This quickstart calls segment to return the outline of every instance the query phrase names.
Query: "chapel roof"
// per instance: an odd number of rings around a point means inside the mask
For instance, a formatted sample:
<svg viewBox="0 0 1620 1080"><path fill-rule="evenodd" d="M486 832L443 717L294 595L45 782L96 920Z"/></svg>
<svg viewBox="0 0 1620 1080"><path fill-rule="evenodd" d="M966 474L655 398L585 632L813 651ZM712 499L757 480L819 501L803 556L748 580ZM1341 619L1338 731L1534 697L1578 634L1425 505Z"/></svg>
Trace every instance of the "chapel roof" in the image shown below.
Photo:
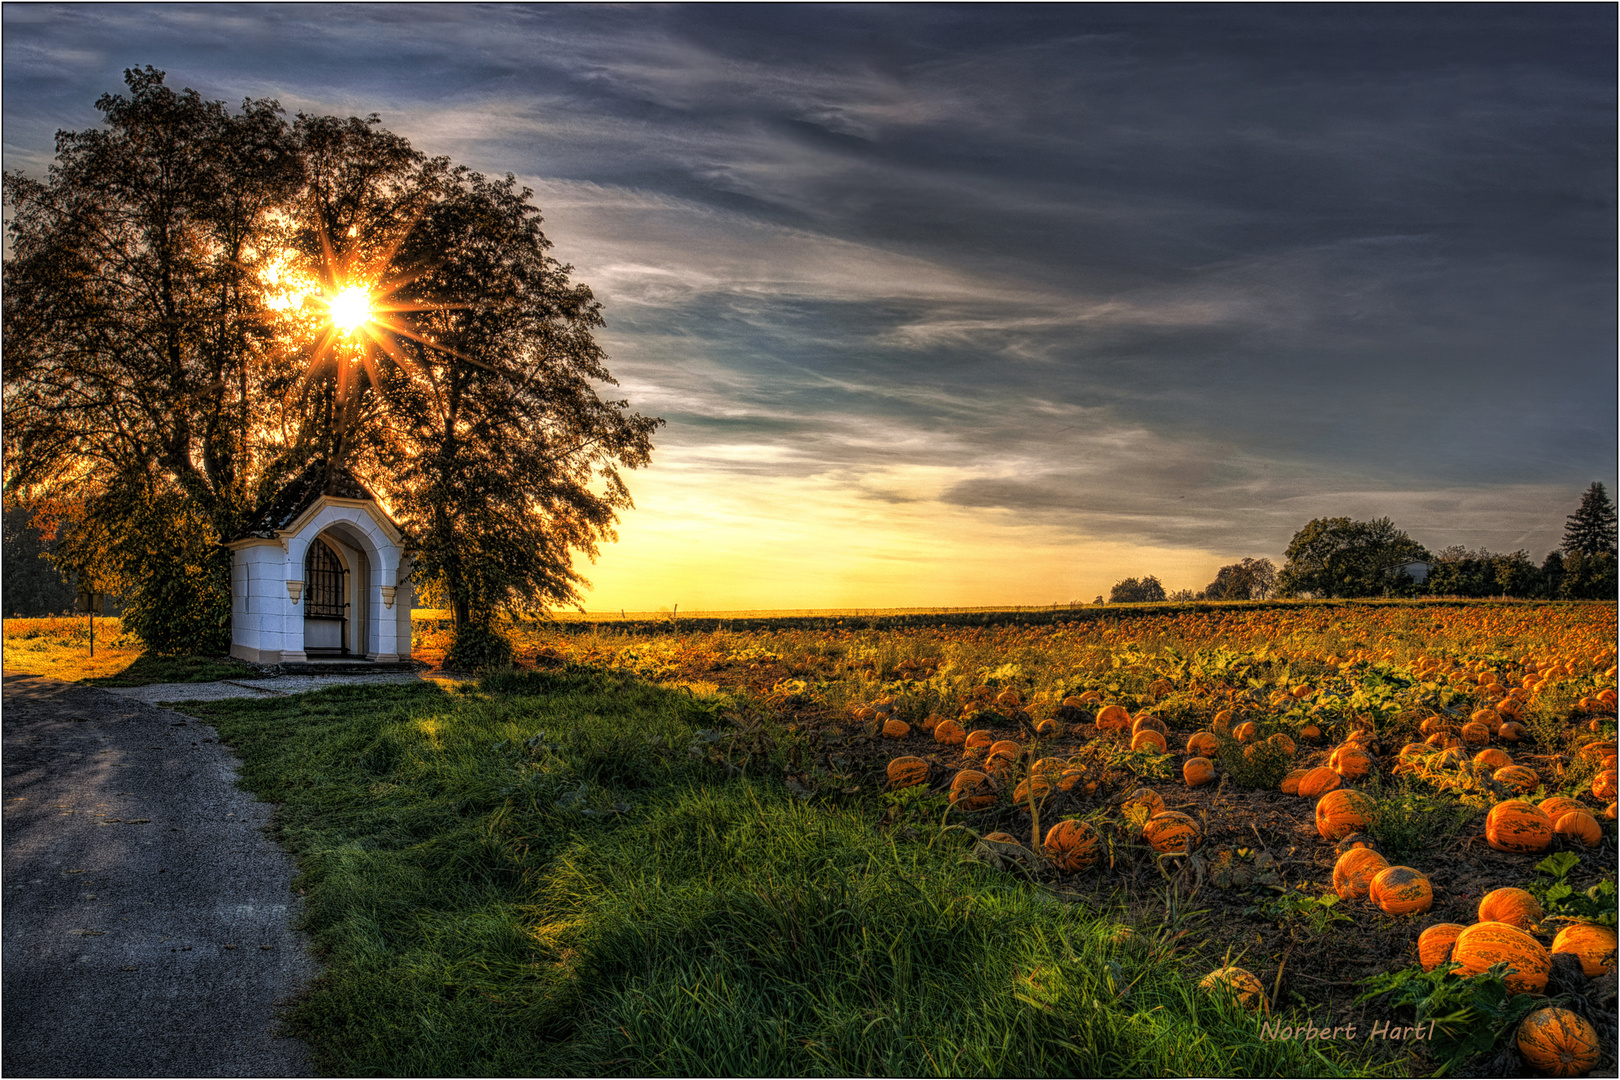
<svg viewBox="0 0 1620 1080"><path fill-rule="evenodd" d="M339 466L328 473L324 462L317 461L307 466L250 516L249 523L237 539L258 538L276 538L278 531L288 528L323 495L349 499L375 501L375 496L347 468Z"/></svg>

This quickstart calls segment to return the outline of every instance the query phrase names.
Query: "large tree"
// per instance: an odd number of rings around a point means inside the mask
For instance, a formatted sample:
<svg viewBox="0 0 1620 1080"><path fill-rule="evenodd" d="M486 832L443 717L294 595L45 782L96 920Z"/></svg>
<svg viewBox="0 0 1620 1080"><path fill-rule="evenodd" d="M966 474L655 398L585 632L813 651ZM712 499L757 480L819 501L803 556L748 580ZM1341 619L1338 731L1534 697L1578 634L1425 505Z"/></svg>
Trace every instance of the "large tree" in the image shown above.
<svg viewBox="0 0 1620 1080"><path fill-rule="evenodd" d="M1597 556L1606 553L1615 554L1617 544L1617 518L1616 509L1601 482L1593 482L1583 495L1577 510L1567 518L1561 550L1567 555Z"/></svg>
<svg viewBox="0 0 1620 1080"><path fill-rule="evenodd" d="M1341 517L1314 519L1295 534L1285 554L1286 562L1276 585L1282 596L1308 592L1319 597L1360 597L1404 594L1415 590L1415 580L1402 569L1408 563L1428 560L1430 554L1386 517L1363 522Z"/></svg>
<svg viewBox="0 0 1620 1080"><path fill-rule="evenodd" d="M593 386L611 382L591 333L603 321L591 294L551 257L529 192L425 156L370 120L301 116L289 124L274 101L247 101L240 112L165 87L161 71L126 71L129 94L101 98L105 129L61 134L47 179L5 174L10 254L5 267L6 491L33 507L42 524L64 523L60 563L125 587L135 628L156 648L220 651L228 641L229 563L224 547L255 507L308 467L356 472L391 506L416 551L419 578L457 611L459 623L486 625L496 608L578 600L574 553L593 554L630 500L617 470L647 462L653 421L598 397Z"/></svg>
<svg viewBox="0 0 1620 1080"><path fill-rule="evenodd" d="M253 413L256 369L277 328L264 317L252 261L255 241L268 218L297 191L300 169L291 134L272 102L248 102L237 115L190 92L174 93L151 68L125 73L131 96L108 95L97 101L106 128L58 134L55 161L44 181L12 173L3 178L11 252L4 269L6 491L31 506L47 529L63 523L57 561L80 575L127 586L132 626L157 647L169 649L171 632L209 652L228 644L228 558L218 542L231 536L254 501Z"/></svg>

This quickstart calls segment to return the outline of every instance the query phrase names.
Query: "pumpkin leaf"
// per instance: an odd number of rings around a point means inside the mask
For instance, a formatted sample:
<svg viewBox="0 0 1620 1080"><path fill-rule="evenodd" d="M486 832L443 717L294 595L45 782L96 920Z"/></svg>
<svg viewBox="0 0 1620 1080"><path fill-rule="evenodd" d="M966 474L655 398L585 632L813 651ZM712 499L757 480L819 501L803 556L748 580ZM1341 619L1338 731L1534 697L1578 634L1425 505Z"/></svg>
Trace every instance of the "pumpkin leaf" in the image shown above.
<svg viewBox="0 0 1620 1080"><path fill-rule="evenodd" d="M1462 977L1459 962L1444 962L1427 973L1417 966L1371 976L1360 983L1368 989L1356 1001L1367 1001L1387 994L1389 1007L1413 1007L1417 1025L1434 1022L1433 1051L1450 1065L1465 1057L1487 1053L1533 1009L1546 1004L1546 999L1532 994L1511 994L1504 981L1510 967L1502 962L1473 977Z"/></svg>

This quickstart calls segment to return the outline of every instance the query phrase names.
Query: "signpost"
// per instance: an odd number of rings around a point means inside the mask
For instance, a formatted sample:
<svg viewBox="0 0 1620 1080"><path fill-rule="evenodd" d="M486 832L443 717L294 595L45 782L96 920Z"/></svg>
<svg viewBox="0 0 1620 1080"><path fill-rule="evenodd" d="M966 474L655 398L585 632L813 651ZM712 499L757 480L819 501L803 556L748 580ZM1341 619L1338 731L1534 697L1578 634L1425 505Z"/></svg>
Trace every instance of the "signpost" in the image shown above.
<svg viewBox="0 0 1620 1080"><path fill-rule="evenodd" d="M81 591L77 594L76 601L77 610L88 613L89 619L89 628L90 656L94 657L94 617L103 610L104 598L103 594Z"/></svg>

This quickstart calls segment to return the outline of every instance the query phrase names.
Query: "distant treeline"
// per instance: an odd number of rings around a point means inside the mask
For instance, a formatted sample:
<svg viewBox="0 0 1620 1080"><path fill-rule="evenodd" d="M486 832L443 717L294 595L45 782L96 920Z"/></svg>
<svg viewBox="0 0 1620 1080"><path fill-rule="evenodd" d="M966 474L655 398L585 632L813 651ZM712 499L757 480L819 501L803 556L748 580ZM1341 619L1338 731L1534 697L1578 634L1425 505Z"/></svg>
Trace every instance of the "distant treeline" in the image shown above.
<svg viewBox="0 0 1620 1080"><path fill-rule="evenodd" d="M1595 482L1586 490L1576 511L1566 519L1564 541L1537 565L1525 550L1505 554L1455 545L1432 554L1386 518L1358 522L1346 517L1313 519L1293 536L1280 570L1268 559L1247 558L1219 569L1216 579L1200 592L1187 589L1168 594L1157 577L1127 578L1113 585L1110 602L1241 600L1300 597L1330 598L1425 597L1552 599L1615 599L1617 590L1616 509L1601 483Z"/></svg>

